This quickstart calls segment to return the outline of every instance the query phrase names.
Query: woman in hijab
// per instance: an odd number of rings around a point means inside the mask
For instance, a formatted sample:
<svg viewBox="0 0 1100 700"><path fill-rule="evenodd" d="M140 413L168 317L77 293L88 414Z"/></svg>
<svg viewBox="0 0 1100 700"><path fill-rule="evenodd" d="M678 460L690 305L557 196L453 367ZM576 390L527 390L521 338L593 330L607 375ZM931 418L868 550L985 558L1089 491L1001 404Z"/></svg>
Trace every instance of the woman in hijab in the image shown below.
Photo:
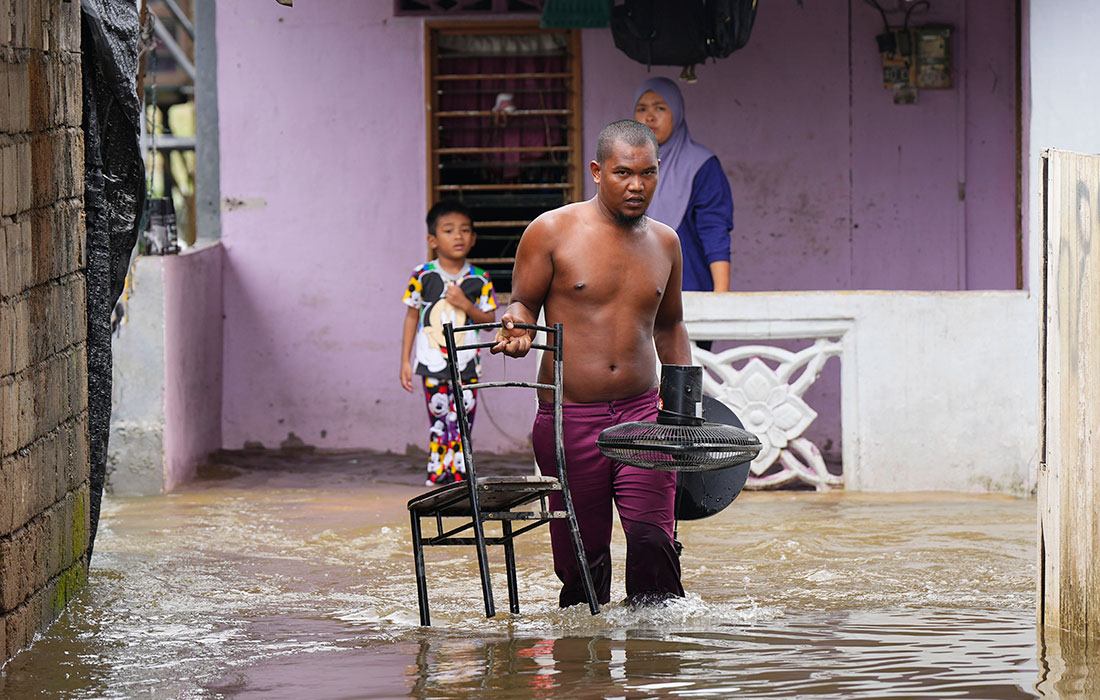
<svg viewBox="0 0 1100 700"><path fill-rule="evenodd" d="M730 271L730 233L733 227L733 204L729 183L715 153L692 140L685 120L683 99L677 85L666 77L648 79L639 88L635 97L635 120L649 126L658 138L660 163L657 189L646 215L674 228L679 235L683 257L683 291L729 291Z"/></svg>

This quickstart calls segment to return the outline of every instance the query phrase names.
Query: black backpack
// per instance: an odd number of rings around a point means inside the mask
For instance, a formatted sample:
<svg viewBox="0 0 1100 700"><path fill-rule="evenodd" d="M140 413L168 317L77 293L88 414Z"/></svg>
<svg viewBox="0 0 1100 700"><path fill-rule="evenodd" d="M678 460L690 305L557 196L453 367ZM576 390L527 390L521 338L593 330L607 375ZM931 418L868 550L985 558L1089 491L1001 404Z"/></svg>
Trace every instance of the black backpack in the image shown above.
<svg viewBox="0 0 1100 700"><path fill-rule="evenodd" d="M724 58L747 43L754 22L757 0L627 0L624 4L616 6L612 9L611 28L615 46L633 60L649 65L670 65L689 66L703 62L708 58Z"/></svg>

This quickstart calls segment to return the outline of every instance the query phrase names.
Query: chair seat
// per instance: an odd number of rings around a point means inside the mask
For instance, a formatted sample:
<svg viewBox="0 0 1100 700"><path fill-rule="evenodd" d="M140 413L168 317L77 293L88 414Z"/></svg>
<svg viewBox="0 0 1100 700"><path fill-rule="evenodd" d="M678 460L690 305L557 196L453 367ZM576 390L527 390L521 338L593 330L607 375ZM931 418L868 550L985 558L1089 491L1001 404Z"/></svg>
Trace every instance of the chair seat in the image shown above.
<svg viewBox="0 0 1100 700"><path fill-rule="evenodd" d="M476 478L479 505L482 512L506 511L536 500L549 493L560 491L560 484L556 477L528 475L524 476L486 476ZM472 511L467 482L461 481L434 488L409 500L407 506L409 511L424 515L459 516L472 516Z"/></svg>

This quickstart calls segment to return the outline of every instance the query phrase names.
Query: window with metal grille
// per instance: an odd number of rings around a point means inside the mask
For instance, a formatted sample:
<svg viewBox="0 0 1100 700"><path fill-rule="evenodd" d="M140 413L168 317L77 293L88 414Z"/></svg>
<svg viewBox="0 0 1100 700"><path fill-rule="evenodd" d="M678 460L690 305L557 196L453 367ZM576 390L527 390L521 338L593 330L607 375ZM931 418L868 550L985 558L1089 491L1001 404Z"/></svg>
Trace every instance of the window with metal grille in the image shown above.
<svg viewBox="0 0 1100 700"><path fill-rule="evenodd" d="M518 241L528 223L541 213L583 197L581 145L579 33L571 30L543 30L533 23L427 24L427 76L429 205L442 199L459 199L472 209L478 238L469 261L488 270L498 291L506 296L511 290L511 273Z"/></svg>

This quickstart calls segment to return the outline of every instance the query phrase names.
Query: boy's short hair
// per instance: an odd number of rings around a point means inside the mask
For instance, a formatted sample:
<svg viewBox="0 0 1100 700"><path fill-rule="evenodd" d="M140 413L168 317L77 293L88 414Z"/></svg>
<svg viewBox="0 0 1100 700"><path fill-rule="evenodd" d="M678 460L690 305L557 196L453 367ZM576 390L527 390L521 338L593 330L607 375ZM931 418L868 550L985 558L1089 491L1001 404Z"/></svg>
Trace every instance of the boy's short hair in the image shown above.
<svg viewBox="0 0 1100 700"><path fill-rule="evenodd" d="M473 219L470 209L464 204L457 200L441 200L432 206L427 214L426 221L429 235L435 235L437 222L441 217L450 214L459 214L467 218L473 227Z"/></svg>

